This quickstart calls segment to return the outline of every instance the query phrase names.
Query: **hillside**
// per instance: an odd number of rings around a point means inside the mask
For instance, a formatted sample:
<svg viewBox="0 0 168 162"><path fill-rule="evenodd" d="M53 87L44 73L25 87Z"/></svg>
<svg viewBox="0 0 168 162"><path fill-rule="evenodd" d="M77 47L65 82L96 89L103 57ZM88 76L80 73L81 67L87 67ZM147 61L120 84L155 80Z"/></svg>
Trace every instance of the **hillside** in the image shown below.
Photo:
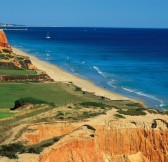
<svg viewBox="0 0 168 162"><path fill-rule="evenodd" d="M12 128L10 138L6 139L2 144L17 143L23 143L26 149L34 148L33 153L27 152L18 154L19 160L10 160L4 157L0 158L0 161L6 161L43 162L66 162L70 161L75 162L81 161L88 162L88 161L95 162L164 162L168 160L167 150L168 142L168 129L167 116L159 114L151 114L149 113L145 116L136 116L123 115L125 118L119 118L115 117L116 109L108 110L107 113L94 118L90 118L76 122L65 121L45 122L40 122L32 124L22 124Z"/></svg>

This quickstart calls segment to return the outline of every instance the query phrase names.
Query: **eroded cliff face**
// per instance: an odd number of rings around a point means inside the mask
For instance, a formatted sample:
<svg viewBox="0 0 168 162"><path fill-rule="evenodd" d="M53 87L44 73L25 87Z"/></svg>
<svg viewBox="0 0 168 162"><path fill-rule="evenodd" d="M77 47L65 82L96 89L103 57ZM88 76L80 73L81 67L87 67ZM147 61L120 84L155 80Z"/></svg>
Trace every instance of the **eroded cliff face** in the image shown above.
<svg viewBox="0 0 168 162"><path fill-rule="evenodd" d="M37 69L32 63L28 57L17 55L16 54L11 52L12 53L8 53L2 52L4 53L0 53L0 68L11 69L20 69L35 70Z"/></svg>
<svg viewBox="0 0 168 162"><path fill-rule="evenodd" d="M30 126L25 131L21 136L19 139L19 141L23 142L24 140L28 145L39 143L50 138L57 136L65 135L71 132L77 128L77 126L71 125L65 122L65 123L42 124L38 124Z"/></svg>
<svg viewBox="0 0 168 162"><path fill-rule="evenodd" d="M67 123L44 124L40 124L28 127L28 131L22 134L20 138L21 141L27 141L27 144L33 144L38 143L49 138L57 136L64 135L64 136L60 141L55 143L51 146L44 149L42 153L39 156L39 162L81 162L145 162L168 162L168 136L167 121L158 119L150 122L136 121L125 121L127 120L119 121L114 120L106 122L106 125L83 125L73 123L68 125ZM156 123L155 127L153 127L153 123Z"/></svg>
<svg viewBox="0 0 168 162"><path fill-rule="evenodd" d="M138 153L140 153L139 158L140 161L162 162L166 162L166 160L168 160L167 152L168 148L167 149L168 139L168 131L166 130L150 130L143 128L131 128L115 129L117 128L108 129L100 128L102 129L97 129L95 142L97 143L98 147L106 156L109 161L119 161L119 162L131 160L130 157L132 154L132 157Z"/></svg>
<svg viewBox="0 0 168 162"><path fill-rule="evenodd" d="M36 162L168 162L168 128L167 115L150 115L148 114L145 118L141 116L134 117L130 117L125 119L119 119L113 118L111 114L107 114L95 118L85 122L71 123L66 122L35 124L37 125L30 125L25 129L21 135L17 140L18 141L26 143L29 145L39 143L45 140L62 135L62 137L59 141L55 142L49 147L45 147L41 153L36 157ZM29 162L25 155L19 155L19 162L24 161ZM110 112L114 113L113 111Z"/></svg>
<svg viewBox="0 0 168 162"><path fill-rule="evenodd" d="M80 161L89 162L87 161L94 162L152 162L167 162L168 158L167 152L168 136L168 131L166 130L163 131L155 130L135 129L137 128L129 129L111 129L99 128L97 127L95 134L95 138L91 139L85 136L82 138L70 136L67 140L61 141L61 143L57 143L51 147L43 151L42 155L40 157L40 162L53 162L58 161L56 162L69 161L76 162Z"/></svg>
<svg viewBox="0 0 168 162"><path fill-rule="evenodd" d="M74 161L78 162L82 161L93 162L102 162L103 160L102 154L101 153L94 140L94 132L95 132L94 128L86 126L82 126L69 134L57 143L56 142L53 146L46 149L43 152L40 156L40 162L48 162L46 161L52 162L56 162L54 161L60 162L65 161L70 162L74 162Z"/></svg>
<svg viewBox="0 0 168 162"><path fill-rule="evenodd" d="M8 45L8 41L5 33L1 28L0 31L0 50L7 49L11 51L12 51L12 50L11 46Z"/></svg>

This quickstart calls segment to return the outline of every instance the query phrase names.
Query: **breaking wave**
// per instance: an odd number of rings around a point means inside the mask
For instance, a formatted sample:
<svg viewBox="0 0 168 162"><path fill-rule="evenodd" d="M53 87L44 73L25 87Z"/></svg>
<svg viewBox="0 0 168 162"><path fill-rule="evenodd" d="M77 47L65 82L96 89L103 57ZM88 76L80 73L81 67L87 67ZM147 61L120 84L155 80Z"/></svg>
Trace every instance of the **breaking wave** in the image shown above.
<svg viewBox="0 0 168 162"><path fill-rule="evenodd" d="M116 81L112 79L113 80L108 81L107 84L114 88L116 88L116 86L114 84Z"/></svg>
<svg viewBox="0 0 168 162"><path fill-rule="evenodd" d="M107 75L98 68L99 67L93 66L93 70L94 68L98 73L99 74L103 76L103 77L107 77L105 76Z"/></svg>
<svg viewBox="0 0 168 162"><path fill-rule="evenodd" d="M148 94L146 94L140 91L136 91L136 90L123 87L121 88L124 89L126 91L137 94L141 96L143 96L157 101L161 103L160 104L159 106L161 107L165 106L162 100L159 99L152 95Z"/></svg>

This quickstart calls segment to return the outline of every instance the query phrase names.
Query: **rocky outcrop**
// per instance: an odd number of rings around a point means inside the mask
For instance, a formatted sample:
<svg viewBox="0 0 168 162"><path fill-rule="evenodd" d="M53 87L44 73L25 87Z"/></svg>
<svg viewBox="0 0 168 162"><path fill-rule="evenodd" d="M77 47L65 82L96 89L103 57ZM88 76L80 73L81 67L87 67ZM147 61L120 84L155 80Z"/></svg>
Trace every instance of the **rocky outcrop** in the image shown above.
<svg viewBox="0 0 168 162"><path fill-rule="evenodd" d="M72 125L65 122L61 123L57 123L47 124L38 124L30 126L24 132L19 139L19 141L23 142L23 141L27 143L29 145L39 143L50 138L57 136L65 135L71 132L78 127L73 125Z"/></svg>
<svg viewBox="0 0 168 162"><path fill-rule="evenodd" d="M19 75L13 76L15 75L11 76L13 75L8 75L0 76L0 81L10 82L15 81L20 81L35 82L54 82L54 80L50 78L47 74L42 74L36 75L36 74L34 75Z"/></svg>
<svg viewBox="0 0 168 162"><path fill-rule="evenodd" d="M65 139L58 143L57 143L43 151L42 155L40 155L40 162L56 162L54 161L60 162L64 161L65 162L77 162L81 161L88 162L88 161L93 162L148 162L167 162L168 158L167 152L168 148L168 130L155 130L139 129L135 128L131 129L109 129L97 127L95 134L88 135L86 130L75 136L71 135ZM78 131L74 133L79 133Z"/></svg>
<svg viewBox="0 0 168 162"><path fill-rule="evenodd" d="M31 61L28 57L17 55L11 52L12 53L0 53L0 68L9 69L21 69L32 70L36 70L37 68L33 65Z"/></svg>
<svg viewBox="0 0 168 162"><path fill-rule="evenodd" d="M146 123L142 122L118 121L110 121L105 125L87 125L79 126L79 124L56 123L54 124L38 124L33 126L29 126L27 130L20 138L21 141L27 142L27 144L32 144L39 143L46 139L55 137L56 136L65 135L60 141L55 143L51 146L43 150L43 151L39 156L39 162L79 162L81 161L86 162L151 162L168 162L168 131L167 126L165 120L156 119L157 126L153 129L152 126L153 122Z"/></svg>
<svg viewBox="0 0 168 162"><path fill-rule="evenodd" d="M60 137L59 141L55 141L49 146L44 148L42 152L36 158L36 162L168 162L168 126L167 115L155 114L148 114L145 116L125 116L125 119L117 119L113 117L111 113L117 113L113 110L108 113L91 119L87 121L74 123L63 122L34 124L28 126L24 131L19 133L19 137L12 142L21 142L27 145L31 145L38 144L38 146L45 141L53 138ZM27 157L24 155L19 155L20 157ZM27 159L25 158L25 162Z"/></svg>
<svg viewBox="0 0 168 162"><path fill-rule="evenodd" d="M167 150L168 150L167 146L168 142L168 131L166 130L157 130L142 128L133 128L129 129L127 128L119 129L113 128L115 129L108 129L100 128L102 129L98 129L96 133L96 137L101 134L101 137L95 139L98 146L101 151L102 152L107 156L109 161L123 162L123 159L128 159L124 161L127 161L132 154L132 156L138 153L142 153L140 154L142 155L140 160L143 161L146 159L148 159L144 161L157 162L166 162L166 160L168 160Z"/></svg>
<svg viewBox="0 0 168 162"><path fill-rule="evenodd" d="M74 162L74 161L78 162L82 161L89 162L101 162L103 161L103 157L102 154L96 144L94 140L94 134L95 130L94 128L90 126L85 125L80 127L74 131L70 133L57 143L56 142L53 146L46 149L43 152L40 156L39 162L56 162L54 161L60 162L64 161L65 162Z"/></svg>
<svg viewBox="0 0 168 162"><path fill-rule="evenodd" d="M11 51L12 51L12 50L11 46L8 45L8 41L5 33L1 28L0 31L0 50L7 49Z"/></svg>
<svg viewBox="0 0 168 162"><path fill-rule="evenodd" d="M17 55L16 54L12 52L8 53L3 53L5 52L1 53L0 54L0 69L4 69L21 70L32 70L37 73L36 74L28 75L7 75L9 74L0 75L0 81L25 81L42 82L53 82L54 80L48 76L48 74L46 72L39 70L34 66L29 58L30 57Z"/></svg>

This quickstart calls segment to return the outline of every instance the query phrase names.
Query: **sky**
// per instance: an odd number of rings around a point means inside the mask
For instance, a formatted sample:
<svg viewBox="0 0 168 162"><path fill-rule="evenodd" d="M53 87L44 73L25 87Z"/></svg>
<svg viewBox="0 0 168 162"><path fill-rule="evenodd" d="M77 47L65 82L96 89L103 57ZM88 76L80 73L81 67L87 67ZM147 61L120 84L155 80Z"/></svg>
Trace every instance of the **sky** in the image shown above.
<svg viewBox="0 0 168 162"><path fill-rule="evenodd" d="M120 27L143 28L168 28L168 0L0 0L0 23L8 23L23 24L29 26L52 26L75 27Z"/></svg>

